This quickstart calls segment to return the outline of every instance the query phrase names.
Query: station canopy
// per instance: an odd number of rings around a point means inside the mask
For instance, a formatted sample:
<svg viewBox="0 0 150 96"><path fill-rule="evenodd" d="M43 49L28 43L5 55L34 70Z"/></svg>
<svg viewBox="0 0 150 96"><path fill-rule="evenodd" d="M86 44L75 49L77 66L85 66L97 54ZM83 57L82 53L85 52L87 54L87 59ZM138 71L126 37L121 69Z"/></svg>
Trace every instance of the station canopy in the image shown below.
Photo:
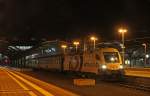
<svg viewBox="0 0 150 96"><path fill-rule="evenodd" d="M12 41L0 40L0 54L2 54L2 56L6 56L10 58L17 58L26 54L31 50L37 46L39 45L39 41L18 41L20 40L16 41Z"/></svg>

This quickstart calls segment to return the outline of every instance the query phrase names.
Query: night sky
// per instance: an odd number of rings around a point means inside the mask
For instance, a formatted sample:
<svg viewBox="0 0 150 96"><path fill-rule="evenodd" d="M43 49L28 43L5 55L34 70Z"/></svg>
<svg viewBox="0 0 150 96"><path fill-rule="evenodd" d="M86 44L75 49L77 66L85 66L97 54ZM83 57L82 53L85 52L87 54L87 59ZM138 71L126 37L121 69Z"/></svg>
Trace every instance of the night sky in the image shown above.
<svg viewBox="0 0 150 96"><path fill-rule="evenodd" d="M11 35L12 37L25 38L46 38L51 40L55 39L59 39L66 40L74 38L82 38L89 34L96 34L99 36L108 40L111 40L118 39L119 35L116 30L121 26L127 27L129 31L126 35L126 39L128 39L140 37L150 36L149 32L150 30L150 0L16 0L16 8L13 14L16 14L16 20L14 21L16 25L11 32L7 32L7 34L11 33L10 37Z"/></svg>

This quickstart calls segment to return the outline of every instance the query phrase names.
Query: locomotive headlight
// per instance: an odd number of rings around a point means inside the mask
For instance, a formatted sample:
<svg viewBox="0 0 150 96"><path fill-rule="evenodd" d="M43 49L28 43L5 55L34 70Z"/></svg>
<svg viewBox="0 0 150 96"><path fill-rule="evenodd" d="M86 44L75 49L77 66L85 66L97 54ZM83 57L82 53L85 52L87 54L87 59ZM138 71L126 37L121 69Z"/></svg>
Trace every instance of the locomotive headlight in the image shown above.
<svg viewBox="0 0 150 96"><path fill-rule="evenodd" d="M106 69L108 67L106 65L102 65L102 69Z"/></svg>
<svg viewBox="0 0 150 96"><path fill-rule="evenodd" d="M124 68L123 65L120 65L119 68L122 69Z"/></svg>

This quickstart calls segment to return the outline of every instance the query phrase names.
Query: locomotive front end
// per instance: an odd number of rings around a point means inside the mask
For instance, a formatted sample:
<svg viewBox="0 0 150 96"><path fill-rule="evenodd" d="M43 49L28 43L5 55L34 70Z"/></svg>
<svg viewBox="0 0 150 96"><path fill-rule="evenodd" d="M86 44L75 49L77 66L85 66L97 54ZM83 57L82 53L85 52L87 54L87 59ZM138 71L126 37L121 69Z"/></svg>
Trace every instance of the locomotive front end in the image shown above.
<svg viewBox="0 0 150 96"><path fill-rule="evenodd" d="M99 71L100 69L100 74L110 76L120 76L124 74L124 66L123 66L121 57L118 50L113 48L108 48L106 49L102 49L104 50L100 52L103 52L101 53L103 56L103 58L101 59L103 59L101 63L100 67Z"/></svg>

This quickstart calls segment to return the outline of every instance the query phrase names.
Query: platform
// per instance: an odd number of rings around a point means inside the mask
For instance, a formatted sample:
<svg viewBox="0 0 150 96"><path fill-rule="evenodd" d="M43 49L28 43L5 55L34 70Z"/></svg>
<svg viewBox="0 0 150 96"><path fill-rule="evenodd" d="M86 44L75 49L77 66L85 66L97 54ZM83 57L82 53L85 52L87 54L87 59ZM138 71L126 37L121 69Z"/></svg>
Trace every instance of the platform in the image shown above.
<svg viewBox="0 0 150 96"><path fill-rule="evenodd" d="M23 86L20 82L19 84L19 81L15 79L8 73L3 70L0 70L0 96L32 96L30 94L32 90L30 90L25 87L23 87L24 85Z"/></svg>
<svg viewBox="0 0 150 96"><path fill-rule="evenodd" d="M49 83L44 82L30 76L23 74L18 71L17 73L17 71L9 70L10 69L0 67L0 96L78 96L78 95L64 89L57 86L53 85Z"/></svg>
<svg viewBox="0 0 150 96"><path fill-rule="evenodd" d="M133 76L142 77L150 78L150 68L126 68L125 71L125 75L129 76Z"/></svg>

